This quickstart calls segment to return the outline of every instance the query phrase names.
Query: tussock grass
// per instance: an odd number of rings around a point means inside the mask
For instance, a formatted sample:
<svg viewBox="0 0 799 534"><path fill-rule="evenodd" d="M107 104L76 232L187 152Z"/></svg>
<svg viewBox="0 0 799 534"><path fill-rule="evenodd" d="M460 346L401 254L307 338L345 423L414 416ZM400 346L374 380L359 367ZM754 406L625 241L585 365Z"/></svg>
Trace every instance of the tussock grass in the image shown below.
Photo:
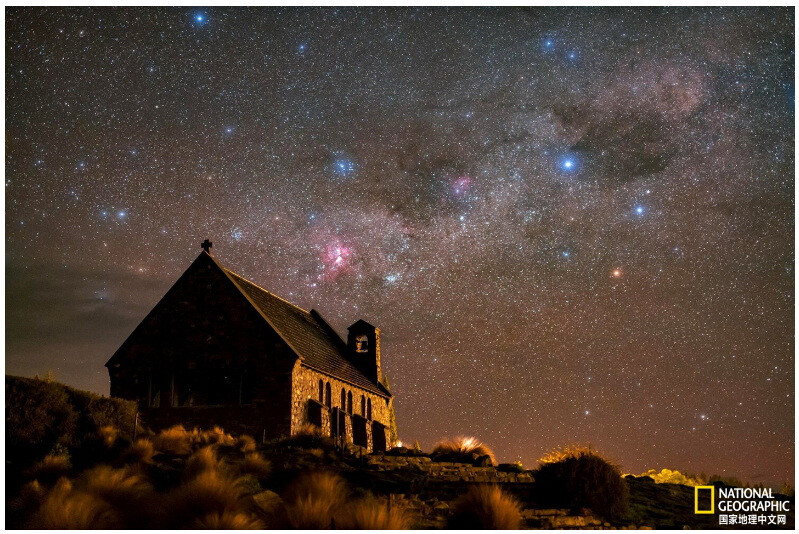
<svg viewBox="0 0 799 534"><path fill-rule="evenodd" d="M68 454L49 454L41 460L33 465L34 466L25 472L26 476L30 479L36 479L47 484L52 484L60 478L68 476L72 468L70 457Z"/></svg>
<svg viewBox="0 0 799 534"><path fill-rule="evenodd" d="M245 455L244 461L241 467L242 472L251 474L260 479L267 479L270 475L272 466L270 462L257 452L250 452Z"/></svg>
<svg viewBox="0 0 799 534"><path fill-rule="evenodd" d="M244 434L237 438L235 445L241 452L246 453L255 452L257 447L255 439L248 435Z"/></svg>
<svg viewBox="0 0 799 534"><path fill-rule="evenodd" d="M159 432L153 439L153 445L157 451L178 455L187 455L191 453L196 435L196 431L192 432L188 431L181 425L177 425Z"/></svg>
<svg viewBox="0 0 799 534"><path fill-rule="evenodd" d="M206 446L195 452L187 459L183 475L186 480L190 480L198 476L203 473L210 471L221 470L222 466L216 452L212 446Z"/></svg>
<svg viewBox="0 0 799 534"><path fill-rule="evenodd" d="M196 520L192 527L198 529L221 530L246 530L265 529L266 527L263 521L249 514L242 512L212 512Z"/></svg>
<svg viewBox="0 0 799 534"><path fill-rule="evenodd" d="M406 510L398 507L389 508L387 504L374 499L363 499L347 506L335 515L335 526L339 529L351 530L355 529L362 530L405 530L411 527L410 517Z"/></svg>
<svg viewBox="0 0 799 534"><path fill-rule="evenodd" d="M155 453L155 448L151 440L141 438L143 439L138 439L129 446L123 453L123 460L129 463L150 463Z"/></svg>
<svg viewBox="0 0 799 534"><path fill-rule="evenodd" d="M33 515L27 527L33 529L61 530L88 529L115 529L121 527L120 518L110 505L102 499L94 495L80 491L75 490L70 482L65 479L61 479L48 494L39 508Z"/></svg>
<svg viewBox="0 0 799 534"><path fill-rule="evenodd" d="M214 470L201 472L191 480L175 489L166 496L165 508L169 514L165 521L170 528L191 528L195 521L212 513L224 514L238 511L242 494L236 481Z"/></svg>
<svg viewBox="0 0 799 534"><path fill-rule="evenodd" d="M627 507L629 494L628 485L622 478L619 468L589 449L578 449L562 456L561 460L543 463L534 473L535 487L539 499L543 502L556 507L566 507L576 510L587 508L597 514L607 518L612 518L623 514Z"/></svg>
<svg viewBox="0 0 799 534"><path fill-rule="evenodd" d="M115 444L119 436L119 430L112 425L107 425L102 427L98 430L98 434L102 442L105 447L111 449Z"/></svg>
<svg viewBox="0 0 799 534"><path fill-rule="evenodd" d="M323 433L320 427L309 423L305 423L292 436L285 438L280 441L280 445L305 449L317 449L330 450L335 448L335 443L333 439Z"/></svg>
<svg viewBox="0 0 799 534"><path fill-rule="evenodd" d="M503 492L498 486L478 486L470 489L467 493L456 500L452 505L453 512L448 521L449 528L458 529L477 529L510 530L518 529L521 523L521 509L519 503L512 497Z"/></svg>
<svg viewBox="0 0 799 534"><path fill-rule="evenodd" d="M333 517L347 496L347 488L342 478L335 474L323 472L315 472L302 475L287 490L285 500L287 504L286 509L289 521L294 529L329 529L333 524Z"/></svg>
<svg viewBox="0 0 799 534"><path fill-rule="evenodd" d="M474 437L466 437L460 436L453 439L446 439L441 441L436 444L431 454L433 458L448 461L471 463L483 456L488 456L492 465L496 465L496 458L492 450L487 446Z"/></svg>

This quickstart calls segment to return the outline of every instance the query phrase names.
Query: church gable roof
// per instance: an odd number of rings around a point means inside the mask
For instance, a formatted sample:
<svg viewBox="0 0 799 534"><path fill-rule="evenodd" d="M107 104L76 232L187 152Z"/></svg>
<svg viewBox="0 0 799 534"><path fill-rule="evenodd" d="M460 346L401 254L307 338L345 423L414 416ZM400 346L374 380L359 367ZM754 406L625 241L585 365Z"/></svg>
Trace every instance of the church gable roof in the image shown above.
<svg viewBox="0 0 799 534"><path fill-rule="evenodd" d="M214 262L220 267L260 313L274 330L284 339L305 365L323 373L328 374L374 393L385 396L390 394L378 384L373 383L346 358L346 345L318 313L313 310L309 312L292 304L260 287L249 280L219 265L214 258Z"/></svg>

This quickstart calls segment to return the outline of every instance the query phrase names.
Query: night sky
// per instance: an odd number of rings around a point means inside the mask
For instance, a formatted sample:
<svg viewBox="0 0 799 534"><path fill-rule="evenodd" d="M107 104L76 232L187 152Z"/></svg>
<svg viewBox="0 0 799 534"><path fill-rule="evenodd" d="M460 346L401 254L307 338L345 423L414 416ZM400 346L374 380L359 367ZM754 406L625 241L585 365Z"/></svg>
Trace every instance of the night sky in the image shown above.
<svg viewBox="0 0 799 534"><path fill-rule="evenodd" d="M400 439L428 448L440 437L473 434L493 447L501 460L533 462L552 446L587 442L632 472L664 467L775 482L794 477L794 9L530 9L25 9L6 10L6 371L29 376L51 372L65 384L108 393L107 359L193 260L208 237L220 263L304 308L318 309L341 333L360 317L382 328L384 368L395 392Z"/></svg>

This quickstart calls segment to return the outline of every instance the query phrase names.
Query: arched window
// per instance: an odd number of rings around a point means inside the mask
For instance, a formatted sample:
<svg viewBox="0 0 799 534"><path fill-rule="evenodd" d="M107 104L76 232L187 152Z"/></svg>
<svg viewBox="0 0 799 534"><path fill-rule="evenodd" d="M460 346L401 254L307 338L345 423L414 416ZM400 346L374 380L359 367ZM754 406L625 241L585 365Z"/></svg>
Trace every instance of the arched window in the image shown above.
<svg viewBox="0 0 799 534"><path fill-rule="evenodd" d="M325 400L324 402L327 407L331 407L332 403L331 386L329 382L327 382L325 388Z"/></svg>
<svg viewBox="0 0 799 534"><path fill-rule="evenodd" d="M355 352L360 353L364 353L368 352L368 337L365 335L358 335L355 340Z"/></svg>
<svg viewBox="0 0 799 534"><path fill-rule="evenodd" d="M369 420L373 419L372 418L372 404L371 399L368 399L367 402L367 411L366 418Z"/></svg>
<svg viewBox="0 0 799 534"><path fill-rule="evenodd" d="M363 417L367 416L366 415L366 400L363 394L362 396L361 394L360 405L361 403L360 414Z"/></svg>
<svg viewBox="0 0 799 534"><path fill-rule="evenodd" d="M320 403L324 404L324 384L323 380L320 379L318 383L318 387L319 401Z"/></svg>
<svg viewBox="0 0 799 534"><path fill-rule="evenodd" d="M353 412L353 399L352 392L350 391L347 396L347 412L350 414L354 413Z"/></svg>
<svg viewBox="0 0 799 534"><path fill-rule="evenodd" d="M341 399L340 407L342 411L346 411L346 391L343 387L341 391L341 396L340 401Z"/></svg>

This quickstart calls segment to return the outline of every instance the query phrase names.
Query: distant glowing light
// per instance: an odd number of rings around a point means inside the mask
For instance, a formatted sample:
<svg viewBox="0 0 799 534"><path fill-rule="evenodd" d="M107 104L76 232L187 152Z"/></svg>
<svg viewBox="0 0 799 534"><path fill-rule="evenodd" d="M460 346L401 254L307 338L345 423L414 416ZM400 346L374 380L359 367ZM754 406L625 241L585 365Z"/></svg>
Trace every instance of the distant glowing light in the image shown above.
<svg viewBox="0 0 799 534"><path fill-rule="evenodd" d="M634 207L634 212L638 215L643 215L645 211L645 210L644 206L639 206L641 205Z"/></svg>
<svg viewBox="0 0 799 534"><path fill-rule="evenodd" d="M611 274L615 278L621 278L622 274L622 271L619 269L614 269Z"/></svg>
<svg viewBox="0 0 799 534"><path fill-rule="evenodd" d="M125 210L121 210L117 212L117 217L120 219L124 219L127 217L127 213Z"/></svg>
<svg viewBox="0 0 799 534"><path fill-rule="evenodd" d="M207 23L207 16L203 13L199 13L195 14L193 19L196 24L201 26Z"/></svg>
<svg viewBox="0 0 799 534"><path fill-rule="evenodd" d="M543 40L542 45L543 50L549 52L554 50L555 48L555 43L553 39L551 38L547 38Z"/></svg>

